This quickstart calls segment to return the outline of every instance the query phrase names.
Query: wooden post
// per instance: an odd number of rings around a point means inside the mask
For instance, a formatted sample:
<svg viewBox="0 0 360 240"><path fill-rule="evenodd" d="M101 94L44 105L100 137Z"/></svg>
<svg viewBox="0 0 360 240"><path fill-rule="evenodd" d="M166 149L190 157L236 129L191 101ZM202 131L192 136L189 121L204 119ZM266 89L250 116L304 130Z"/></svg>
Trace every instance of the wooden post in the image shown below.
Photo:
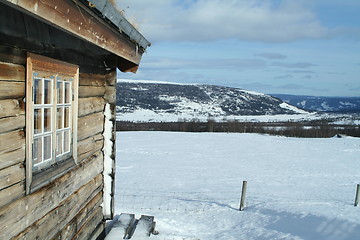
<svg viewBox="0 0 360 240"><path fill-rule="evenodd" d="M241 198L240 204L239 211L243 211L245 206L245 200L247 185L247 181L243 181L242 189Z"/></svg>
<svg viewBox="0 0 360 240"><path fill-rule="evenodd" d="M360 184L357 184L356 193L354 206L357 206L359 204L360 194Z"/></svg>

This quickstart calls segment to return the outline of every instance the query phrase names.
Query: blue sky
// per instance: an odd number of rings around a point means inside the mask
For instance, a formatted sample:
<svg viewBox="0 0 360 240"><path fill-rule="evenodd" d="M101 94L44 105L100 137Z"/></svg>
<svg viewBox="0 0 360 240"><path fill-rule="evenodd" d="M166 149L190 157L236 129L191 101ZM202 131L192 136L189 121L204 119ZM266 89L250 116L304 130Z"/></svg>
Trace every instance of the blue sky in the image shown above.
<svg viewBox="0 0 360 240"><path fill-rule="evenodd" d="M331 96L360 96L360 0L187 0L117 0L117 8L123 11L128 18L152 44L144 55L137 74L121 74L121 78L132 79L168 81L172 82L210 84L235 87L266 93L278 93L302 95Z"/></svg>

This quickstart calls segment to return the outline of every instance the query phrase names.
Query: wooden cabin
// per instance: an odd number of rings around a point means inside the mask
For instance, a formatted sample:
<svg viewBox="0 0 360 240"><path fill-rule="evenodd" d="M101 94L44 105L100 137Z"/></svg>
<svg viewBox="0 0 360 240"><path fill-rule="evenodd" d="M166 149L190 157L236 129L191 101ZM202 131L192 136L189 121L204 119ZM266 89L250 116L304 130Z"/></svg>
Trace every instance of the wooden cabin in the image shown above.
<svg viewBox="0 0 360 240"><path fill-rule="evenodd" d="M105 224L105 220L112 218L114 213L114 200L115 128L115 92L117 69L123 72L136 72L143 53L150 44L107 0L0 0L0 239L94 239L103 237Z"/></svg>

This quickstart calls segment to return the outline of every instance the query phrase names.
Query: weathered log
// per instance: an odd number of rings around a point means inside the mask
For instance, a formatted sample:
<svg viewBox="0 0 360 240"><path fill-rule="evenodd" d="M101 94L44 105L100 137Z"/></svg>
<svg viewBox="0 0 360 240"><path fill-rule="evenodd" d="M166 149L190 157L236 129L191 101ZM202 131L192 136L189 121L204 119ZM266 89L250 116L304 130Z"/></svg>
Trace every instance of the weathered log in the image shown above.
<svg viewBox="0 0 360 240"><path fill-rule="evenodd" d="M25 115L21 115L13 117L0 118L0 126L1 126L0 130L0 134L3 133L11 131L23 129L25 126Z"/></svg>
<svg viewBox="0 0 360 240"><path fill-rule="evenodd" d="M104 96L105 92L106 91L105 86L79 86L79 98L96 97L100 97Z"/></svg>
<svg viewBox="0 0 360 240"><path fill-rule="evenodd" d="M25 179L25 174L24 165L22 164L17 164L0 170L0 197L1 195L1 190L12 185L17 183Z"/></svg>
<svg viewBox="0 0 360 240"><path fill-rule="evenodd" d="M98 208L94 214L92 216L81 228L77 233L72 239L96 239L100 232L102 232L104 228L104 224L102 222L103 218L102 213L102 208Z"/></svg>
<svg viewBox="0 0 360 240"><path fill-rule="evenodd" d="M0 135L0 156L4 153L13 151L23 147L25 144L25 134L23 130L18 130L16 131L9 132L1 134Z"/></svg>
<svg viewBox="0 0 360 240"><path fill-rule="evenodd" d="M24 109L25 105L23 103L16 99L8 99L6 100L0 100L0 118L15 116L17 116L21 114L24 114Z"/></svg>
<svg viewBox="0 0 360 240"><path fill-rule="evenodd" d="M102 200L102 192L100 192L69 222L54 238L55 239L60 240L65 240L72 239L87 221L93 216L94 212L100 208L101 208Z"/></svg>
<svg viewBox="0 0 360 240"><path fill-rule="evenodd" d="M105 84L105 77L104 75L96 74L80 73L79 80L79 85L82 86L104 86Z"/></svg>
<svg viewBox="0 0 360 240"><path fill-rule="evenodd" d="M23 98L25 95L25 84L24 82L6 81L0 81L0 100L3 99L8 99Z"/></svg>
<svg viewBox="0 0 360 240"><path fill-rule="evenodd" d="M24 229L30 226L35 222L43 217L48 213L53 210L82 186L93 179L103 171L103 156L102 152L98 152L91 157L79 164L77 168L67 173L61 177L55 180L50 184L44 187L32 194L13 202L5 207L0 209L0 226L2 226L2 231L0 231L0 239L9 239L19 234Z"/></svg>
<svg viewBox="0 0 360 240"><path fill-rule="evenodd" d="M106 85L112 86L116 86L117 74L117 72L115 71L113 71L105 75Z"/></svg>
<svg viewBox="0 0 360 240"><path fill-rule="evenodd" d="M12 151L0 153L0 169L2 169L19 163L23 163L25 160L25 144L20 148Z"/></svg>
<svg viewBox="0 0 360 240"><path fill-rule="evenodd" d="M104 116L102 112L98 113L97 113L78 118L78 142L84 139L102 132L103 131L104 121Z"/></svg>
<svg viewBox="0 0 360 240"><path fill-rule="evenodd" d="M116 90L115 86L107 86L105 87L106 91L105 92L104 99L109 103L115 104L116 102Z"/></svg>
<svg viewBox="0 0 360 240"><path fill-rule="evenodd" d="M104 144L104 140L102 134L97 134L97 135L87 138L79 142L78 142L77 146L78 150L78 160L79 162L83 160L85 158L102 149L102 148Z"/></svg>
<svg viewBox="0 0 360 240"><path fill-rule="evenodd" d="M88 98L79 98L79 100L78 113L79 117L87 115L98 112L103 112L104 110L105 103L105 99L101 97L92 97Z"/></svg>
<svg viewBox="0 0 360 240"><path fill-rule="evenodd" d="M15 237L15 239L50 239L54 237L59 231L59 229L63 229L85 206L95 197L97 202L101 199L102 179L101 173L99 174L87 184L83 186L62 203L61 205L50 212L42 218L27 228L25 230Z"/></svg>
<svg viewBox="0 0 360 240"><path fill-rule="evenodd" d="M0 62L0 80L23 81L22 82L26 81L25 80L25 67L21 65L15 64L10 63Z"/></svg>
<svg viewBox="0 0 360 240"><path fill-rule="evenodd" d="M24 196L25 196L25 182L23 181L20 182L4 189L0 191L0 200L1 198L0 205L0 209L18 199Z"/></svg>

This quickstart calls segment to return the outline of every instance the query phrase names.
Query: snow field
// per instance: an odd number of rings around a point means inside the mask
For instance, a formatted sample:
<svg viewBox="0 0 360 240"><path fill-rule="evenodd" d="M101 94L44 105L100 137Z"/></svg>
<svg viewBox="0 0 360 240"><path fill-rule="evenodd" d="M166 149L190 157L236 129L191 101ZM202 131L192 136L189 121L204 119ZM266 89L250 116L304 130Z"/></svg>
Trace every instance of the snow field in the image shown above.
<svg viewBox="0 0 360 240"><path fill-rule="evenodd" d="M135 213L138 217L142 214L153 215L157 224L156 229L161 233L149 239L199 239L203 240L260 239L329 239L344 240L359 239L360 233L360 207L354 207L355 187L360 181L360 140L355 138L303 139L251 134L151 132L117 132L117 140L116 213L126 212ZM242 183L243 179L248 181L248 187L245 212L238 212Z"/></svg>

